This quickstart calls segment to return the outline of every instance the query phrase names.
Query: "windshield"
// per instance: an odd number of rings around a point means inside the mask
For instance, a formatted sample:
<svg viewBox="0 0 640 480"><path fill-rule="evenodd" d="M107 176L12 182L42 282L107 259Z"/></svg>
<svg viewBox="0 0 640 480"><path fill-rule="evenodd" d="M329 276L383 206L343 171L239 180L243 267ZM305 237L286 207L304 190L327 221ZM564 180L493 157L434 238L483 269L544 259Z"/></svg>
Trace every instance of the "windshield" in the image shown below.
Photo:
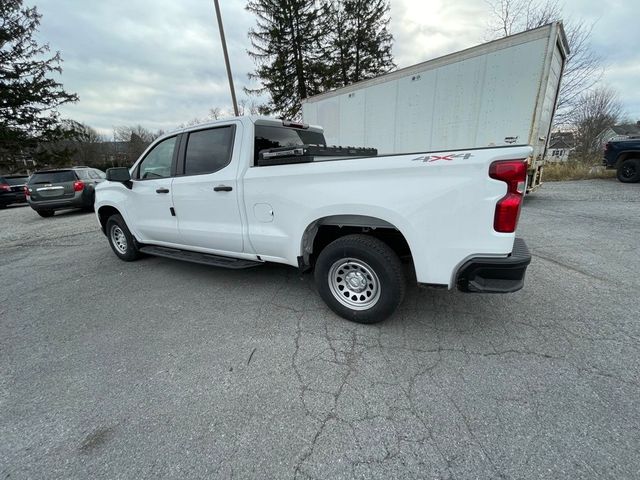
<svg viewBox="0 0 640 480"><path fill-rule="evenodd" d="M37 173L33 174L29 182L30 185L37 184L50 184L67 182L74 181L77 179L73 171L70 170L66 171L58 171Z"/></svg>

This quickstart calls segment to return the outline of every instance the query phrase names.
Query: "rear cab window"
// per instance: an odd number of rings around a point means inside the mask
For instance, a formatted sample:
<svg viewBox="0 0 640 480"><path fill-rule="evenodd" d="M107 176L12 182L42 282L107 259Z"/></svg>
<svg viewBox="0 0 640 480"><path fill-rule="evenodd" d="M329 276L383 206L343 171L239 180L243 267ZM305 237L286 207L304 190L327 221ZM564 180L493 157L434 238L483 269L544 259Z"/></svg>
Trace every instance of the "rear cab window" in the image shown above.
<svg viewBox="0 0 640 480"><path fill-rule="evenodd" d="M29 185L44 184L52 184L70 182L77 180L76 174L73 171L69 170L67 171L37 172L32 175L29 181Z"/></svg>
<svg viewBox="0 0 640 480"><path fill-rule="evenodd" d="M271 126L256 124L255 127L254 153L254 160L253 164L256 165L258 160L260 151L267 149L283 147L288 147L305 144L320 145L326 144L324 133L305 129L292 128L283 126Z"/></svg>

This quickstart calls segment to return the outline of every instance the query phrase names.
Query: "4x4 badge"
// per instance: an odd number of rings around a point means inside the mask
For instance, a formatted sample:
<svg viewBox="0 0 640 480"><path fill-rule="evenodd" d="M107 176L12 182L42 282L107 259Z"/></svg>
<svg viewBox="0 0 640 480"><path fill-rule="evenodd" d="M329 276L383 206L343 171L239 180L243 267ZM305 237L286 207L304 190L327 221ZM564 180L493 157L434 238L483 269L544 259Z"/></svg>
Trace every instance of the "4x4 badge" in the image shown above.
<svg viewBox="0 0 640 480"><path fill-rule="evenodd" d="M457 158L467 159L473 156L471 153L458 153L460 154L438 155L424 155L413 159L412 161L421 161L425 163L429 163L441 160L444 161L451 161Z"/></svg>

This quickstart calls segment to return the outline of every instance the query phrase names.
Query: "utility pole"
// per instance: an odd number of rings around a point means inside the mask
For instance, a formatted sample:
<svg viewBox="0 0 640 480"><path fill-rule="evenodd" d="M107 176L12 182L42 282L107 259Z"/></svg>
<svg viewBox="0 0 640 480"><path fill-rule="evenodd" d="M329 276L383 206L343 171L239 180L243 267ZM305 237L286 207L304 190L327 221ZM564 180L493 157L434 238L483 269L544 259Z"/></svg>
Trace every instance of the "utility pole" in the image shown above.
<svg viewBox="0 0 640 480"><path fill-rule="evenodd" d="M219 0L214 0L215 7L223 51L226 67L232 100L235 116L239 116L239 113L236 98L233 80L230 65L227 48L224 31L220 9L219 4Z"/></svg>

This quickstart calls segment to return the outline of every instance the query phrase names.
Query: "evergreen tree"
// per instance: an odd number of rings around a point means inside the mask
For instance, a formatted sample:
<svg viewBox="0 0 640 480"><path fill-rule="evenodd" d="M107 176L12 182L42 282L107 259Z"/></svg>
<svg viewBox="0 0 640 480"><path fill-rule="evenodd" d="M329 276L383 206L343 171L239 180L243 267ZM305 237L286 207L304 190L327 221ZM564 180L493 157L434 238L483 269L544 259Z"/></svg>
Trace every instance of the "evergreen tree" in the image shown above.
<svg viewBox="0 0 640 480"><path fill-rule="evenodd" d="M345 86L363 80L375 77L393 70L396 66L393 60L392 49L393 38L388 29L390 20L388 0L329 0L324 6L325 29L328 34L328 39L326 44L332 64L328 70L327 83L332 87Z"/></svg>
<svg viewBox="0 0 640 480"><path fill-rule="evenodd" d="M44 142L58 139L68 134L68 129L61 125L57 108L61 105L79 100L76 95L65 92L62 84L49 77L53 72L61 73L61 57L59 52L49 55L49 44L39 44L33 37L39 26L41 16L35 7L29 8L23 7L23 0L1 0L0 5L0 160L5 164L10 166L22 158L34 156L38 146ZM46 158L53 155L39 149L40 153Z"/></svg>
<svg viewBox="0 0 640 480"><path fill-rule="evenodd" d="M250 0L246 8L257 16L257 26L248 33L253 49L249 53L257 63L256 70L248 76L261 80L261 87L253 90L247 89L247 93L269 93L272 102L260 107L260 112L266 114L278 114L287 118L297 118L300 112L300 100L321 92L322 73L319 21L320 10L315 0Z"/></svg>
<svg viewBox="0 0 640 480"><path fill-rule="evenodd" d="M250 0L246 8L257 16L257 26L249 32L253 49L248 53L256 60L257 68L249 76L260 80L261 87L246 92L257 94L268 93L272 99L269 103L260 107L260 113L281 115L288 118L299 117L301 99L335 88L380 75L395 68L391 49L393 38L388 29L390 20L388 0Z"/></svg>

